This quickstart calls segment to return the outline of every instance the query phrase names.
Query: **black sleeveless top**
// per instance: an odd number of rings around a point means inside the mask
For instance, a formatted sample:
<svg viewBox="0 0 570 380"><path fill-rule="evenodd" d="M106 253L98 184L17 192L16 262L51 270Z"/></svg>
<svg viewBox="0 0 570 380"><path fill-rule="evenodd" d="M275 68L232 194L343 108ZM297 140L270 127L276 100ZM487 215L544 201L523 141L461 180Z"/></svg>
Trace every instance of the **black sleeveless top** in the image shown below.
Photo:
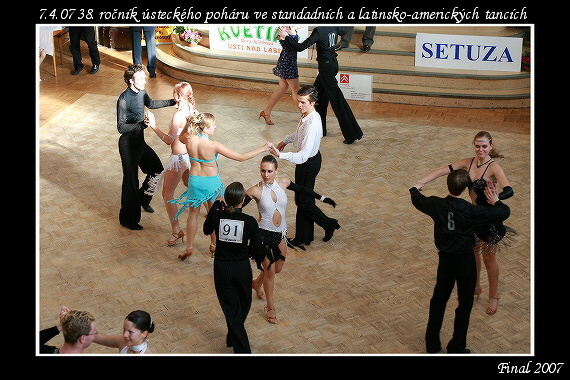
<svg viewBox="0 0 570 380"><path fill-rule="evenodd" d="M476 195L475 204L485 206L491 206L487 201L486 195L484 193L485 188L487 187L486 180L483 178L489 166L495 161L491 160L486 164L486 167L481 177L472 182L472 185L469 192L474 192ZM474 161L475 157L473 157L469 167L468 172L470 172L471 167Z"/></svg>

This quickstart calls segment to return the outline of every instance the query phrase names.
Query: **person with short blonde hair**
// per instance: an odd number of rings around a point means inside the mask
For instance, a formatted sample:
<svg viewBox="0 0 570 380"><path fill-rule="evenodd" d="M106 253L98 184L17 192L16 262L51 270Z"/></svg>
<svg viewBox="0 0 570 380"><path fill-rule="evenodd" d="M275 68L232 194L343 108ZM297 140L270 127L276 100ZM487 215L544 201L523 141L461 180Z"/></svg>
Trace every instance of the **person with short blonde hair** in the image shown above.
<svg viewBox="0 0 570 380"><path fill-rule="evenodd" d="M87 311L75 310L71 310L67 307L63 306L59 314L59 323L54 327L40 331L40 353L67 354L81 354L94 340L95 335L97 334L95 323L95 318L92 313ZM45 345L46 342L59 333L63 332L64 343L59 349L53 346Z"/></svg>

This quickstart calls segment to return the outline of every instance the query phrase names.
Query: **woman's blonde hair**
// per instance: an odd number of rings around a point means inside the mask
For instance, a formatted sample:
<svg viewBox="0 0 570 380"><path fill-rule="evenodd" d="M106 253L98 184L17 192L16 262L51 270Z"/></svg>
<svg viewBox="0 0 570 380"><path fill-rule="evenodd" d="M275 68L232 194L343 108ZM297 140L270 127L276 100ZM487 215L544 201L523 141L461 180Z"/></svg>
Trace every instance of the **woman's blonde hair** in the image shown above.
<svg viewBox="0 0 570 380"><path fill-rule="evenodd" d="M178 102L182 99L187 99L192 106L195 106L195 100L193 96L193 90L191 85L187 82L179 82L181 83L177 83L174 87L173 95L174 99Z"/></svg>
<svg viewBox="0 0 570 380"><path fill-rule="evenodd" d="M204 130L210 127L215 124L215 119L213 115L209 113L201 113L197 115L192 115L188 117L188 121L185 132L188 131L191 135L195 135L199 133L203 133Z"/></svg>

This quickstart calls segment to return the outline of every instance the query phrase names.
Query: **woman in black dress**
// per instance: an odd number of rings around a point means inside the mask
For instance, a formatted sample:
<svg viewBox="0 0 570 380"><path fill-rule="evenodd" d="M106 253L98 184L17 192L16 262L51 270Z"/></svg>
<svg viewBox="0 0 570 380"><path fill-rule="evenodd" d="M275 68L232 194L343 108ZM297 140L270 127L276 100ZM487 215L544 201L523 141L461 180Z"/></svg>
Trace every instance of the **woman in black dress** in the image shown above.
<svg viewBox="0 0 570 380"><path fill-rule="evenodd" d="M278 86L272 94L269 101L264 110L260 112L259 118L263 117L267 125L272 125L275 123L271 121L270 116L272 109L289 87L290 89L294 104L297 104L296 96L297 92L300 88L297 61L297 51L288 48L280 41L282 49L275 68L274 67L273 72L279 79ZM298 41L299 37L295 31L302 26L287 26L286 29L288 34L296 41Z"/></svg>
<svg viewBox="0 0 570 380"><path fill-rule="evenodd" d="M473 146L476 157L467 157L447 166L432 171L417 183L423 185L441 176L449 174L452 170L465 169L469 173L472 183L469 194L473 203L484 206L488 206L484 192L488 180L499 184L502 189L498 199L504 200L513 196L514 192L504 171L495 159L504 157L495 149L490 132L481 131L473 138ZM480 283L481 257L487 271L489 290L489 298L486 313L492 315L497 312L499 296L498 292L499 274L499 267L496 255L499 244L505 237L509 239L516 233L513 229L505 227L501 221L493 224L477 227L475 231L477 245L474 248L477 267L477 280L475 294L477 297L483 292Z"/></svg>

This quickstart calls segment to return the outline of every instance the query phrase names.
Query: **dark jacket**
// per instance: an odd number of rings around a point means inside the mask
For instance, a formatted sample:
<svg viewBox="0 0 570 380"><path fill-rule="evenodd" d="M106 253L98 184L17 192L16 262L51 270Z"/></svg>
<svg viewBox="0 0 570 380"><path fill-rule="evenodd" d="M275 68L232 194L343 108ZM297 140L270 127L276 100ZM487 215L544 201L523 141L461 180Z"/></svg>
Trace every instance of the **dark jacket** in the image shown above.
<svg viewBox="0 0 570 380"><path fill-rule="evenodd" d="M471 250L475 244L474 231L475 226L482 225L492 224L493 222L505 220L509 217L510 211L509 207L500 201L496 202L494 207L489 207L474 205L463 199L449 195L444 198L433 196L427 197L420 193L416 186L409 189L413 205L420 211L430 216L434 222L434 233L435 245L440 252L450 253Z"/></svg>

